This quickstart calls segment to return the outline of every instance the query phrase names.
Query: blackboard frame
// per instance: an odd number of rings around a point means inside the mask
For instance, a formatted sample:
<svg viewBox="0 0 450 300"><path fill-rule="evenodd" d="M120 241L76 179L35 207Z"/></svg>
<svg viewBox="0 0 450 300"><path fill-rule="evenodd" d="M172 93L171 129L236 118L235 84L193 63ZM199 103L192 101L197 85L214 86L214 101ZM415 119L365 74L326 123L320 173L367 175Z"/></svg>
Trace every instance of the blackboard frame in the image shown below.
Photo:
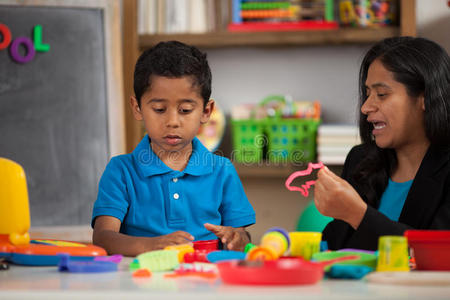
<svg viewBox="0 0 450 300"><path fill-rule="evenodd" d="M97 98L84 97L79 99L95 99L93 107L87 114L87 124L77 136L84 136L86 130L91 131L93 124L101 123L100 129L93 128L95 133L85 135L91 137L101 138L85 145L77 142L75 147L59 135L55 138L49 134L57 144L52 145L52 149L61 151L53 157L53 152L46 153L32 150L45 148L21 147L20 151L10 152L17 145L32 145L31 141L25 140L28 136L14 133L10 128L17 128L17 132L22 133L27 130L26 126L17 121L17 127L10 126L18 111L24 108L20 105L15 105L14 100L31 98L23 98L21 93L17 98L9 96L6 103L13 104L6 107L3 113L5 123L3 140L4 144L8 142L12 136L18 136L10 148L6 147L4 153L6 157L12 159L33 152L24 159L15 160L24 167L27 177L32 226L79 225L89 223L90 208L95 200L96 192L93 187L98 183L97 179L107 162L108 157L124 153L126 149L125 136L125 106L123 88L122 40L120 8L121 0L2 0L0 7L26 8L26 11L50 11L54 8L55 14L49 15L43 21L68 15L89 15L88 20L94 20L91 24L95 24L95 47L84 47L88 49L99 49L97 45L103 45L101 54L91 56L102 59L94 66L102 66L95 69L94 76L85 78L100 78L99 93L93 96L102 95ZM17 64L17 69L24 70L30 70L45 58L45 54L27 64L21 65ZM51 112L61 111L53 108L51 110L41 109L45 112L32 120L44 123L46 116L50 116ZM55 124L61 124L60 120L65 120L65 115L55 119L52 114L47 120L58 122L50 124L55 128ZM50 48L49 57L55 53L62 52L53 52L64 44L66 48L69 43L60 43L57 49L55 44L49 43L55 48ZM20 93L27 90L32 91L39 84L26 89L10 89L10 93ZM51 91L52 84L48 84L41 90L50 91L53 100L55 94L60 95ZM73 112L78 106L64 106L60 105L56 108L65 107L67 111ZM38 159L41 154L44 158L55 157L59 165L47 159ZM49 170L53 171L55 166L64 171L48 174ZM67 153L67 160L61 163L61 153ZM96 119L94 115L102 107L100 116ZM28 110L29 115L36 116L35 110ZM81 153L94 154L91 156L76 156ZM93 84L85 88L91 90L97 85ZM76 112L87 112L85 106ZM76 148L72 157L68 150ZM34 103L44 103L42 97ZM26 79L21 81L28 83L28 77L17 77ZM3 57L5 59L7 50L3 49ZM70 146L57 148L64 143ZM44 35L44 44L49 36ZM39 168L47 163L48 168ZM53 29L53 37L58 36ZM10 61L8 66L12 65L15 61ZM19 116L28 116L19 112ZM76 159L82 157L88 157L88 159ZM79 84L74 87L85 87ZM60 184L70 182L70 185ZM79 77L79 73L72 73ZM64 128L57 132L63 132L65 128ZM91 53L100 53L99 50ZM51 181L55 176L57 180ZM6 19L5 24L10 24ZM36 127L41 129L40 124Z"/></svg>
<svg viewBox="0 0 450 300"><path fill-rule="evenodd" d="M111 157L116 155L125 153L126 149L125 122L125 113L123 80L121 33L120 0L2 0L1 5L34 6L45 6L69 8L71 7L78 8L95 8L103 10L103 27L105 46L105 56L107 92L108 122L108 132L110 155Z"/></svg>

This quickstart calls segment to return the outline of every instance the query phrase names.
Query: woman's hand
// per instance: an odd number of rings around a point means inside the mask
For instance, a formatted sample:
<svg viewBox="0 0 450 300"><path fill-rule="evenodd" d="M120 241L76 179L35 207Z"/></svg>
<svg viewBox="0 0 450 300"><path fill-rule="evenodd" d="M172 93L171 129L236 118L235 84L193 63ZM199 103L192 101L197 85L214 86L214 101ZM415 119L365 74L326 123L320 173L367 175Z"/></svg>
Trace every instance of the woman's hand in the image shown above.
<svg viewBox="0 0 450 300"><path fill-rule="evenodd" d="M236 228L228 226L222 226L205 223L204 225L206 229L210 231L216 235L220 239L225 246L226 243L226 248L230 250L243 251L245 247L250 241L249 236L243 227Z"/></svg>
<svg viewBox="0 0 450 300"><path fill-rule="evenodd" d="M314 200L317 208L321 214L344 221L351 225L354 229L358 228L362 220L367 209L367 204L362 199L356 191L349 183L333 173L327 167L323 167L318 173L318 178L315 184Z"/></svg>

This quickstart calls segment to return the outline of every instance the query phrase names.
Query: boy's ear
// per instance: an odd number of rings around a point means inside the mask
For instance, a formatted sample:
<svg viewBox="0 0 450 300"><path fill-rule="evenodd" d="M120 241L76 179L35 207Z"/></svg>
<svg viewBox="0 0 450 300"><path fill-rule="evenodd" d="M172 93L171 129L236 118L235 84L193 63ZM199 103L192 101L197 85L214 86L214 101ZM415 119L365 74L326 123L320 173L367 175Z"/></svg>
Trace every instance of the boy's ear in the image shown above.
<svg viewBox="0 0 450 300"><path fill-rule="evenodd" d="M206 105L203 111L203 113L200 121L202 125L208 122L212 112L214 109L215 103L213 99L210 99Z"/></svg>
<svg viewBox="0 0 450 300"><path fill-rule="evenodd" d="M131 96L130 99L130 104L133 115L136 120L140 121L144 118L142 118L142 114L136 98L135 96Z"/></svg>

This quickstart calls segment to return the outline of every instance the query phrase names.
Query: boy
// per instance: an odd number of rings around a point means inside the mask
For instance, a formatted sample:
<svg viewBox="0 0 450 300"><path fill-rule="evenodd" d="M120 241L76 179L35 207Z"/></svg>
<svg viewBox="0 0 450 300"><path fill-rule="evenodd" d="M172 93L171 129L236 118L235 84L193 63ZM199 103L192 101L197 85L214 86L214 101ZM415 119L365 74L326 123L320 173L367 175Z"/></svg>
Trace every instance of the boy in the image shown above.
<svg viewBox="0 0 450 300"><path fill-rule="evenodd" d="M131 97L131 106L135 119L143 121L147 134L132 153L112 158L105 170L99 184L98 198L94 204L92 222L94 243L106 249L109 254L119 253L128 256L135 256L143 252L160 249L170 245L189 243L194 240L208 240L218 238L231 250L242 250L250 240L244 228L255 223L255 213L245 194L237 173L229 160L211 153L195 137L201 124L207 122L214 107L214 101L209 99L211 92L211 72L205 55L195 48L176 41L160 43L142 54L136 64L134 76L135 97Z"/></svg>

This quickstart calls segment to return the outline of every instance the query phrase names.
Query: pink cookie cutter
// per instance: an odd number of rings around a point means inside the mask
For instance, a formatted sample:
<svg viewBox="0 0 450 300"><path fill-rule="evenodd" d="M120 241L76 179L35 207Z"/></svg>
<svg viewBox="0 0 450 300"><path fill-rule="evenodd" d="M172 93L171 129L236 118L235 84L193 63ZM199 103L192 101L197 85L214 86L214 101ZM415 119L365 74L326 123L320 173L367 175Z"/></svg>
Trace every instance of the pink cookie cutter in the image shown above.
<svg viewBox="0 0 450 300"><path fill-rule="evenodd" d="M301 187L295 186L291 186L292 181L298 177L310 175L314 169L320 169L325 166L324 165L321 161L317 163L309 163L307 169L299 171L297 171L291 174L287 179L285 183L286 188L290 191L296 191L301 192L303 196L307 197L309 194L309 188L313 185L315 184L315 180L312 180L308 181L301 185Z"/></svg>

